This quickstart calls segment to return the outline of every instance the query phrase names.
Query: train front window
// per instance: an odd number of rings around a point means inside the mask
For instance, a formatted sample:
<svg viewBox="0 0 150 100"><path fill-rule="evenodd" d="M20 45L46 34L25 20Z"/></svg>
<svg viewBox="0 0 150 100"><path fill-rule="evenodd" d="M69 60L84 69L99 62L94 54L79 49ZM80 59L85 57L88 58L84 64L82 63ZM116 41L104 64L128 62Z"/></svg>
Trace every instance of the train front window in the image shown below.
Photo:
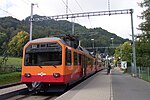
<svg viewBox="0 0 150 100"><path fill-rule="evenodd" d="M61 65L62 63L62 50L61 46L57 43L55 43L56 44L54 48L54 44L53 42L52 46L50 43L46 45L44 44L45 45L43 48L43 44L39 44L42 45L37 48L31 48L33 47L29 45L29 46L26 50L24 61L25 62L24 65L27 66L50 66ZM48 45L50 46L47 46Z"/></svg>
<svg viewBox="0 0 150 100"><path fill-rule="evenodd" d="M44 66L57 65L61 65L62 61L62 53L60 52L42 52L38 53L29 53L25 55L25 66Z"/></svg>

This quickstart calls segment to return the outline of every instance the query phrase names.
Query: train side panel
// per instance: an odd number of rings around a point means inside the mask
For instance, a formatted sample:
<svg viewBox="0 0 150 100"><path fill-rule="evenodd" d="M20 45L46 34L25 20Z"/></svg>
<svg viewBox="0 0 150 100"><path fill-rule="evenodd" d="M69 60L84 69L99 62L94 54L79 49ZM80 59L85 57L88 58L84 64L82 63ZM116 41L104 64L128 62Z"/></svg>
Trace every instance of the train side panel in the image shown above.
<svg viewBox="0 0 150 100"><path fill-rule="evenodd" d="M82 76L82 69L81 65L79 61L79 54L80 56L82 55L78 53L80 52L78 52L73 49L69 47L66 47L66 49L65 53L66 59L64 60L65 64L65 69L64 67L65 71L64 69L65 72L64 72L66 75L65 79L66 83L71 83L71 82L79 80Z"/></svg>

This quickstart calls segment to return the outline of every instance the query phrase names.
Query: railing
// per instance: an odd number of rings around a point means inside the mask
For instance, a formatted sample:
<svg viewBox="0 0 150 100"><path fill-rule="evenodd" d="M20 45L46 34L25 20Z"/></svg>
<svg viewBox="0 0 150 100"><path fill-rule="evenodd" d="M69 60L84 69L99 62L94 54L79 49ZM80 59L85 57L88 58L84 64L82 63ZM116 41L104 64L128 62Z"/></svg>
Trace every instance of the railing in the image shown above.
<svg viewBox="0 0 150 100"><path fill-rule="evenodd" d="M150 67L137 67L137 76L136 74L137 77L149 82L150 82ZM132 74L133 70L133 68L132 67L128 67L128 73Z"/></svg>

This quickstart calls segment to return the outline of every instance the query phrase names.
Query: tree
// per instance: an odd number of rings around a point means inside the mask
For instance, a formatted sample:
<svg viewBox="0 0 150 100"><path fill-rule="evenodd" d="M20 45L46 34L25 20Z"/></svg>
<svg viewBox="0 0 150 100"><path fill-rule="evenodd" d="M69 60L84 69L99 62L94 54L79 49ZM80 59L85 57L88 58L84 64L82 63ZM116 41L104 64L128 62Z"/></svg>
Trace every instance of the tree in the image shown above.
<svg viewBox="0 0 150 100"><path fill-rule="evenodd" d="M141 3L138 4L143 8L145 8L145 9L141 14L141 16L138 16L142 19L146 21L142 22L139 26L139 29L143 31L150 31L150 27L149 29L150 25L150 0L145 0Z"/></svg>
<svg viewBox="0 0 150 100"><path fill-rule="evenodd" d="M116 61L120 62L120 56L122 61L127 61L128 64L131 64L131 55L132 51L131 42L127 41L128 42L125 42L121 45L115 50L115 57Z"/></svg>
<svg viewBox="0 0 150 100"><path fill-rule="evenodd" d="M24 31L20 31L22 32L18 32L17 35L14 36L8 44L9 48L8 52L10 56L15 56L19 57L22 56L22 52L24 44L27 42L28 38L27 38L29 35L30 34Z"/></svg>
<svg viewBox="0 0 150 100"><path fill-rule="evenodd" d="M137 36L136 39L136 43L135 41L136 45L134 46L136 46L137 60L137 65L139 66L146 67L150 66L150 33L148 32L143 32L143 34Z"/></svg>
<svg viewBox="0 0 150 100"><path fill-rule="evenodd" d="M4 54L3 53L3 51L4 47L3 47L5 43L6 37L7 37L5 33L0 33L0 55Z"/></svg>
<svg viewBox="0 0 150 100"><path fill-rule="evenodd" d="M0 49L2 45L5 40L6 36L6 34L5 33L1 33L0 31Z"/></svg>
<svg viewBox="0 0 150 100"><path fill-rule="evenodd" d="M141 3L138 4L145 10L141 13L140 19L141 18L145 21L143 22L139 25L139 29L142 30L142 34L141 34L137 36L136 35L136 40L135 44L136 50L137 56L136 54L137 58L136 56L137 60L137 65L139 66L143 66L143 67L147 66L147 67L149 66L150 68L150 0L145 0Z"/></svg>

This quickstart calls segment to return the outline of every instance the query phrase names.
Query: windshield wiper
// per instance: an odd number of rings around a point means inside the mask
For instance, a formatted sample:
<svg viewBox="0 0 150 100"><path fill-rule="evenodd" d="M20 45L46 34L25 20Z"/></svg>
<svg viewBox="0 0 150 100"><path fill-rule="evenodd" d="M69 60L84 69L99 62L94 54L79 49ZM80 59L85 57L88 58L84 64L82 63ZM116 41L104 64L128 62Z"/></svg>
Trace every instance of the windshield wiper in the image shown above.
<svg viewBox="0 0 150 100"><path fill-rule="evenodd" d="M39 65L40 69L41 68L43 67Z"/></svg>
<svg viewBox="0 0 150 100"><path fill-rule="evenodd" d="M56 68L58 67L55 65L51 65L54 66Z"/></svg>

